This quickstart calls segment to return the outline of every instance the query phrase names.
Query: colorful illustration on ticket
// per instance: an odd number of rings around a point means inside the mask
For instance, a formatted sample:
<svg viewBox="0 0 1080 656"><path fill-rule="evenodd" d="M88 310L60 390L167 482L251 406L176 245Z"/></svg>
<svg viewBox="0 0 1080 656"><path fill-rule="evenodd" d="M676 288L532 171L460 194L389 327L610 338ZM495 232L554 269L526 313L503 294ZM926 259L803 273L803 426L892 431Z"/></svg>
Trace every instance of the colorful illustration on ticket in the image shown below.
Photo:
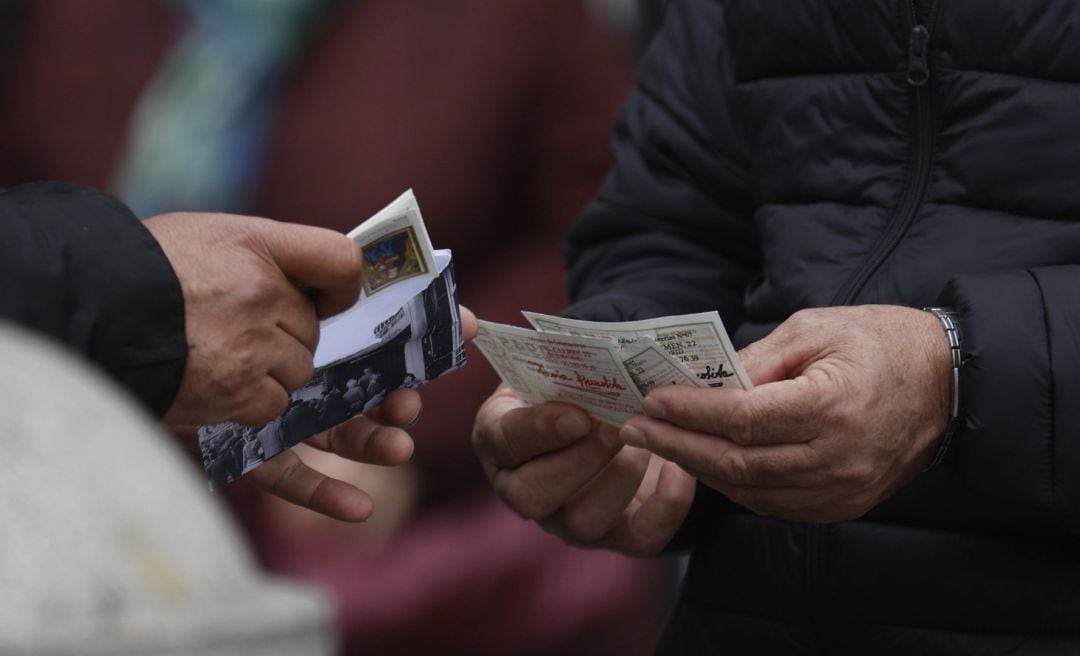
<svg viewBox="0 0 1080 656"><path fill-rule="evenodd" d="M377 241L363 247L363 283L365 291L369 295L390 284L429 272L423 260L419 257L415 232L411 226L390 234Z"/></svg>

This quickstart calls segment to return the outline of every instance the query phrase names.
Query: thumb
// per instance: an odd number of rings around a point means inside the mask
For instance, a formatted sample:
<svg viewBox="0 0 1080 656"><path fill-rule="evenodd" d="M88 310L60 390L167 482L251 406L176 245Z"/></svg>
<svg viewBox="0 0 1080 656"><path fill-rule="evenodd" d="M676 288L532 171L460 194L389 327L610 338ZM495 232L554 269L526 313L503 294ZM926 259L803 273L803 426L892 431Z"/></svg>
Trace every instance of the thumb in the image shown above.
<svg viewBox="0 0 1080 656"><path fill-rule="evenodd" d="M466 341L471 341L475 338L478 331L478 327L477 318L473 312L466 307L458 305L461 318L463 336Z"/></svg>
<svg viewBox="0 0 1080 656"><path fill-rule="evenodd" d="M362 253L360 248L344 234L329 229L279 222L268 222L262 226L262 237L271 258L287 278L314 289L313 299L319 318L325 318L341 312L352 306L360 296L362 277Z"/></svg>

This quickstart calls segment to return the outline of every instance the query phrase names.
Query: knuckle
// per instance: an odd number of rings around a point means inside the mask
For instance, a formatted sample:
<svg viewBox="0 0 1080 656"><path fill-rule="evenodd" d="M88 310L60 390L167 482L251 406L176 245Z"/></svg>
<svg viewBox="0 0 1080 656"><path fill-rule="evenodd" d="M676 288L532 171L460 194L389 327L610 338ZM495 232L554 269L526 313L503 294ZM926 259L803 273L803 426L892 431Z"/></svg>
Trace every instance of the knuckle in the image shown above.
<svg viewBox="0 0 1080 656"><path fill-rule="evenodd" d="M262 309L278 300L277 285L265 276L252 276L236 284L233 293L233 302L236 307L244 309Z"/></svg>
<svg viewBox="0 0 1080 656"><path fill-rule="evenodd" d="M726 449L716 455L716 464L715 469L733 486L747 486L752 484L753 476L748 464L742 453L734 449Z"/></svg>
<svg viewBox="0 0 1080 656"><path fill-rule="evenodd" d="M250 394L250 386L252 382L241 368L235 366L219 373L210 383L214 394L220 398L225 399L227 404L233 406L244 406L248 404L248 398Z"/></svg>
<svg viewBox="0 0 1080 656"><path fill-rule="evenodd" d="M251 425L260 425L270 421L283 414L288 407L289 398L282 388L274 391L267 390L261 393L247 404L245 413Z"/></svg>
<svg viewBox="0 0 1080 656"><path fill-rule="evenodd" d="M314 374L314 366L312 361L305 359L297 362L289 368L289 373L290 377L287 383L287 388L290 392L300 388L311 380Z"/></svg>
<svg viewBox="0 0 1080 656"><path fill-rule="evenodd" d="M258 337L249 333L242 337L238 348L228 355L221 354L219 361L223 364L216 378L217 384L227 393L232 396L240 394L258 380L265 372L267 368L263 362L263 354L258 347Z"/></svg>
<svg viewBox="0 0 1080 656"><path fill-rule="evenodd" d="M799 329L811 327L816 324L815 314L812 310L803 308L791 315L787 322L791 327Z"/></svg>
<svg viewBox="0 0 1080 656"><path fill-rule="evenodd" d="M747 445L754 443L754 429L757 413L753 407L748 404L736 404L731 409L726 417L727 437L738 444Z"/></svg>
<svg viewBox="0 0 1080 656"><path fill-rule="evenodd" d="M871 463L863 459L859 458L849 460L836 467L833 472L832 478L838 483L847 487L861 487L872 480L874 476L874 468Z"/></svg>

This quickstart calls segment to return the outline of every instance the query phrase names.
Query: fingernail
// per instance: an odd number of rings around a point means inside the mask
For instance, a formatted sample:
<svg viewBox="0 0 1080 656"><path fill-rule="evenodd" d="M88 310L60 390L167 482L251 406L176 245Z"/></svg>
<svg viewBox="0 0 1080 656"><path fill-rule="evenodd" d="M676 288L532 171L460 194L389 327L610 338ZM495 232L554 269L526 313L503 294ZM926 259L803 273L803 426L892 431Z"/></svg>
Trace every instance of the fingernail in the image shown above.
<svg viewBox="0 0 1080 656"><path fill-rule="evenodd" d="M645 434L637 428L628 424L622 427L619 432L620 438L626 445L642 448L647 446Z"/></svg>
<svg viewBox="0 0 1080 656"><path fill-rule="evenodd" d="M590 427L584 419L576 415L564 415L557 418L555 422L555 428L558 434L563 438L567 440L574 440L585 436L589 431Z"/></svg>
<svg viewBox="0 0 1080 656"><path fill-rule="evenodd" d="M654 398L648 397L644 400L643 407L646 415L659 419L666 419L666 409L664 404Z"/></svg>

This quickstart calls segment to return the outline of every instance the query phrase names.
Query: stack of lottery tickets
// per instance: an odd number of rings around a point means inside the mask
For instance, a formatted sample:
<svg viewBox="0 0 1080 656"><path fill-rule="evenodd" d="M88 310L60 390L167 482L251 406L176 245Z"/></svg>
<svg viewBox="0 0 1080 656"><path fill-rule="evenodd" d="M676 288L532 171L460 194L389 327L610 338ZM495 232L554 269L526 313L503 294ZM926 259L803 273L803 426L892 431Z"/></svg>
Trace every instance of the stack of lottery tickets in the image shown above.
<svg viewBox="0 0 1080 656"><path fill-rule="evenodd" d="M631 322L590 322L526 312L525 317L535 330L482 321L475 343L504 381L526 402L536 404L551 401L571 403L587 410L594 418L618 425L634 415L641 414L644 396L656 386L672 384L708 387L733 386L749 391L752 386L717 312L677 316Z"/></svg>

